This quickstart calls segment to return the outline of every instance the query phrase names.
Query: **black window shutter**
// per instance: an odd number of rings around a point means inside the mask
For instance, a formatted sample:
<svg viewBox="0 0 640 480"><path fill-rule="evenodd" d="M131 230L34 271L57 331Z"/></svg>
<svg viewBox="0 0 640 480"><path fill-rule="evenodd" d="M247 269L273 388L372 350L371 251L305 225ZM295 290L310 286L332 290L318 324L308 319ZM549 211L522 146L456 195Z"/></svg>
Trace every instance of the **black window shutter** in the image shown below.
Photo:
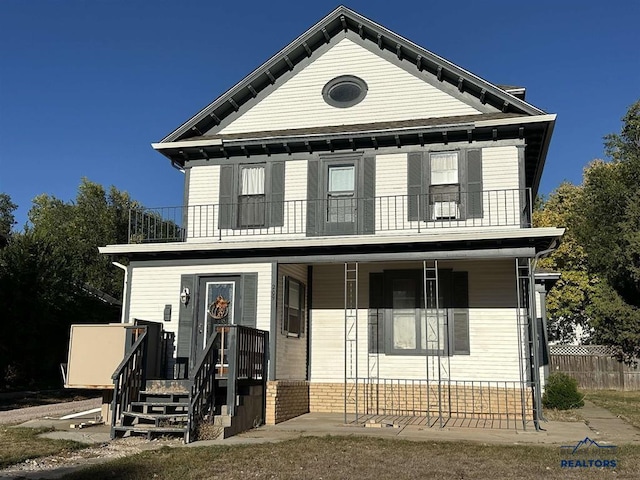
<svg viewBox="0 0 640 480"><path fill-rule="evenodd" d="M195 287L196 279L194 275L182 275L180 281L180 289L177 293L177 298L179 298L179 294L182 293L184 288L189 289L190 295L190 299L188 304L179 303L179 318L176 357L190 357L193 338L193 332L194 316L196 302Z"/></svg>
<svg viewBox="0 0 640 480"><path fill-rule="evenodd" d="M299 309L300 324L299 333L301 337L305 333L306 316L306 288L304 284L300 282L299 294L300 296L299 301L299 305L300 311Z"/></svg>
<svg viewBox="0 0 640 480"><path fill-rule="evenodd" d="M242 275L242 310L239 324L245 326L255 328L256 326L257 310L257 297L258 275L254 273Z"/></svg>
<svg viewBox="0 0 640 480"><path fill-rule="evenodd" d="M218 213L219 219L219 229L226 229L233 228L233 224L234 198L233 193L236 180L234 177L234 165L222 165L220 168L219 204L219 209Z"/></svg>
<svg viewBox="0 0 640 480"><path fill-rule="evenodd" d="M420 211L424 209L425 204L422 200L423 190L423 153L408 153L407 185L409 221L418 221L420 216L422 219L426 218L425 213Z"/></svg>
<svg viewBox="0 0 640 480"><path fill-rule="evenodd" d="M467 213L466 218L482 218L483 214L482 165L482 150L478 149L472 149L467 152Z"/></svg>
<svg viewBox="0 0 640 480"><path fill-rule="evenodd" d="M469 303L468 280L468 272L453 272L453 354L470 354L469 323Z"/></svg>
<svg viewBox="0 0 640 480"><path fill-rule="evenodd" d="M438 269L438 279L439 301L439 308L451 308L453 304L453 271L450 269Z"/></svg>
<svg viewBox="0 0 640 480"><path fill-rule="evenodd" d="M371 234L375 233L375 194L376 172L376 157L372 156L365 156L363 159L363 189L361 211L363 234Z"/></svg>
<svg viewBox="0 0 640 480"><path fill-rule="evenodd" d="M319 186L319 173L320 162L316 159L312 159L308 161L307 190L307 236L314 236L319 235L318 227L320 218L321 218L323 209L322 205L323 203L318 194Z"/></svg>
<svg viewBox="0 0 640 480"><path fill-rule="evenodd" d="M269 227L280 227L284 225L284 208L285 186L285 162L281 161L276 162L272 162L270 176L271 183L270 187L270 218Z"/></svg>
<svg viewBox="0 0 640 480"><path fill-rule="evenodd" d="M459 213L458 220L464 220L467 218L467 211L469 199L468 184L468 162L467 151L462 150L458 152L458 189L460 193L458 204Z"/></svg>
<svg viewBox="0 0 640 480"><path fill-rule="evenodd" d="M368 348L369 353L384 353L384 324L383 320L384 310L384 294L383 290L384 280L384 273L369 273L369 299L368 322L369 329Z"/></svg>

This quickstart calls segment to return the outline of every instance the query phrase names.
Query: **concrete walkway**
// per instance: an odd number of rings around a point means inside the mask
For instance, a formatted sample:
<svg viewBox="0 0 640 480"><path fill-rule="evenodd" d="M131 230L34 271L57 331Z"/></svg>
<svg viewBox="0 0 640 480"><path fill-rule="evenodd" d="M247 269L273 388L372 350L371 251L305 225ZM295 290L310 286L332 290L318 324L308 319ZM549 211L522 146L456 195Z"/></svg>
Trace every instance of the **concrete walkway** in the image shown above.
<svg viewBox="0 0 640 480"><path fill-rule="evenodd" d="M186 448L216 445L230 445L273 443L309 436L339 435L344 436L365 436L413 441L465 441L504 445L533 444L555 447L562 445L574 445L587 437L606 445L640 444L640 431L604 409L587 402L579 412L586 420L578 422L542 422L542 431L528 430L450 427L406 425L397 427L367 427L360 425L344 425L344 414L329 414L313 413L303 415L277 425L263 426L227 439L192 442ZM34 419L20 425L27 427L53 427L58 430L44 435L50 438L62 438L87 443L105 444L109 439L108 426L91 427L85 430L69 429L70 423L81 420ZM80 463L40 471L0 471L0 478L12 478L17 474L22 478L59 478L63 475L90 465L109 461L110 457L86 459ZM154 445L150 444L146 448L157 448L163 445L161 441ZM174 442L172 446L181 445Z"/></svg>
<svg viewBox="0 0 640 480"><path fill-rule="evenodd" d="M326 414L316 413L306 414L273 426L264 426L224 440L193 442L189 447L277 442L305 436L348 435L357 435L418 441L468 441L495 444L522 444L571 445L587 437L605 444L640 444L640 431L604 409L587 402L585 407L579 411L584 418L585 422L542 422L541 426L543 430L536 432L533 428L527 430L449 427L430 427L409 425L396 427L380 427L376 428L353 425L344 425L344 414Z"/></svg>
<svg viewBox="0 0 640 480"><path fill-rule="evenodd" d="M101 406L101 397L91 399L54 404L50 404L4 411L0 411L0 424L15 424L34 419L46 418L58 418L67 414L85 411Z"/></svg>

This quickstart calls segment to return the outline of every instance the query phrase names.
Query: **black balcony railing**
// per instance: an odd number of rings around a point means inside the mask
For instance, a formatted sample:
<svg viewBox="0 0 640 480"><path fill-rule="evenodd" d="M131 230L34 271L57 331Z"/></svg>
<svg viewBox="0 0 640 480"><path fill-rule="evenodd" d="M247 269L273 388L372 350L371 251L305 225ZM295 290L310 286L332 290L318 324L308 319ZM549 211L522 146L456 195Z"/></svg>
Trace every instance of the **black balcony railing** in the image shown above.
<svg viewBox="0 0 640 480"><path fill-rule="evenodd" d="M344 234L356 235L413 231L417 233L442 228L483 227L531 227L532 209L531 189L511 189L464 192L453 189L442 189L437 193L418 195L397 195L368 198L345 197L308 200L292 200L281 202L277 205L262 198L249 201L243 200L233 204L212 204L136 209L130 209L129 243L180 242L195 239L223 239L231 237L268 235L313 236Z"/></svg>

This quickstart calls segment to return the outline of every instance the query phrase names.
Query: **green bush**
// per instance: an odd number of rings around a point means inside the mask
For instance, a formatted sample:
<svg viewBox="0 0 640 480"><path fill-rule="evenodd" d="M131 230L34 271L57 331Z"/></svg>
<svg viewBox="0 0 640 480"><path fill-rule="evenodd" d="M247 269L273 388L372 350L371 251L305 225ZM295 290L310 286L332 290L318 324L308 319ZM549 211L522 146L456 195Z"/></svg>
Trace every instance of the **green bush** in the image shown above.
<svg viewBox="0 0 640 480"><path fill-rule="evenodd" d="M542 399L544 408L554 408L560 410L566 410L574 408L578 408L584 406L584 396L578 390L576 380L565 373L557 372L551 374L548 379Z"/></svg>

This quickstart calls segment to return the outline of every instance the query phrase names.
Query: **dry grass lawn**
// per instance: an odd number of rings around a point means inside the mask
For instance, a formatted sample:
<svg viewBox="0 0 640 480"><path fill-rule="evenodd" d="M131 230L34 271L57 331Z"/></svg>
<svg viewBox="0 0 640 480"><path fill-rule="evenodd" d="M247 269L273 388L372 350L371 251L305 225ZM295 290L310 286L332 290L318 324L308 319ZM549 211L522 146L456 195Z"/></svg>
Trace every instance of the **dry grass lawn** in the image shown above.
<svg viewBox="0 0 640 480"><path fill-rule="evenodd" d="M122 478L131 479L180 480L205 479L245 480L250 478L267 479L335 479L364 478L397 480L402 479L581 479L637 479L640 460L640 446L620 446L615 453L606 452L607 458L614 457L619 465L614 469L582 468L561 468L561 460L571 455L555 446L507 446L441 442L416 442L351 436L347 437L307 437L275 444L162 449L144 453L87 469L64 477L68 480L96 480ZM604 458L597 449L587 451L584 457L578 454L572 459L591 458Z"/></svg>
<svg viewBox="0 0 640 480"><path fill-rule="evenodd" d="M585 392L585 398L596 405L606 409L612 413L619 416L624 420L637 428L640 428L640 391L628 391L628 392L608 390L599 390L597 391L589 391Z"/></svg>
<svg viewBox="0 0 640 480"><path fill-rule="evenodd" d="M71 441L63 440L55 440L36 437L40 434L51 430L49 429L19 428L4 426L0 426L0 469L16 464L28 459L38 458L43 456L57 454L65 451L81 449L86 447L86 445Z"/></svg>

